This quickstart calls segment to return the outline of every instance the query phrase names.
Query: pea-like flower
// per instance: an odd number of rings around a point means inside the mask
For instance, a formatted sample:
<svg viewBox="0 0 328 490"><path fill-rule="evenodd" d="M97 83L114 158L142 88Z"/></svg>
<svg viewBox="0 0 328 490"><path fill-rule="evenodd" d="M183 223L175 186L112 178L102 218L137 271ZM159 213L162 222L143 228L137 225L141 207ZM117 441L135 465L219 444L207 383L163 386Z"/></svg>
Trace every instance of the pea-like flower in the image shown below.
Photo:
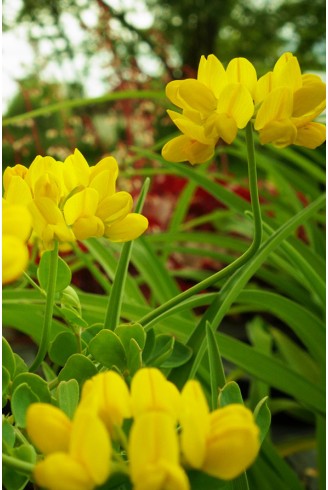
<svg viewBox="0 0 328 490"><path fill-rule="evenodd" d="M261 144L272 143L277 146L284 147L293 144L313 149L322 144L326 138L325 125L314 121L325 108L326 96L326 86L316 74L302 74L297 58L288 52L282 55L275 64L273 71L269 72L259 79L257 85L255 93L255 100L259 105L254 127L259 133Z"/></svg>
<svg viewBox="0 0 328 490"><path fill-rule="evenodd" d="M109 476L112 450L109 436L104 424L97 415L84 407L79 407L76 412L72 421L56 407L41 403L37 403L30 406L27 413L27 432L33 443L46 455L44 460L39 461L34 468L34 476L37 484L48 490L91 490L105 482Z"/></svg>
<svg viewBox="0 0 328 490"><path fill-rule="evenodd" d="M185 472L179 464L180 454L179 443L175 425L170 414L162 411L150 411L139 415L135 420L131 429L129 440L128 452L130 464L130 473L132 482L135 490L188 490L190 487L188 479Z"/></svg>
<svg viewBox="0 0 328 490"><path fill-rule="evenodd" d="M173 420L177 421L180 408L180 393L174 384L167 380L158 368L142 368L136 372L131 383L131 404L133 417L138 417L144 413L156 411L157 412L163 412L169 414Z"/></svg>
<svg viewBox="0 0 328 490"><path fill-rule="evenodd" d="M131 409L130 394L127 386L123 378L117 373L113 371L107 371L98 374L84 383L82 391L80 406L85 406L94 411L102 420L105 424L112 438L116 438L116 433L115 428L120 428L125 418L131 417Z"/></svg>
<svg viewBox="0 0 328 490"><path fill-rule="evenodd" d="M57 161L48 156L44 157L37 156L28 169L20 165L6 168L3 179L6 200L11 203L26 206L31 213L34 234L41 240L44 249L53 249L54 241L65 242L72 242L76 240L82 240L94 236L99 237L103 236L115 242L123 242L132 240L140 236L148 227L148 219L140 214L132 212L133 203L132 196L127 192L116 192L116 181L118 174L118 165L114 157L106 157L95 165L90 167L81 153L77 150L63 162Z"/></svg>
<svg viewBox="0 0 328 490"><path fill-rule="evenodd" d="M254 111L254 105L253 101L257 78L255 69L251 63L244 58L234 58L228 65L226 71L216 56L212 54L206 59L203 55L199 64L197 78L170 82L166 88L166 93L169 99L182 110L182 113L168 110L168 114L183 134L168 142L162 149L162 154L165 159L173 162L188 161L193 164L204 162L213 156L215 146L220 139L229 144L233 142L239 129L244 128L253 115Z"/></svg>
<svg viewBox="0 0 328 490"><path fill-rule="evenodd" d="M3 199L2 212L2 283L6 284L16 280L20 277L27 266L29 257L27 242L31 232L31 215L24 206L12 204Z"/></svg>
<svg viewBox="0 0 328 490"><path fill-rule="evenodd" d="M241 404L231 404L210 413L205 397L198 382L193 380L187 382L182 391L182 407L180 419L182 429L181 438L182 453L186 463L192 467L203 471L217 478L228 480L235 478L248 468L254 461L258 453L260 445L259 438L259 430L254 420L252 412Z"/></svg>

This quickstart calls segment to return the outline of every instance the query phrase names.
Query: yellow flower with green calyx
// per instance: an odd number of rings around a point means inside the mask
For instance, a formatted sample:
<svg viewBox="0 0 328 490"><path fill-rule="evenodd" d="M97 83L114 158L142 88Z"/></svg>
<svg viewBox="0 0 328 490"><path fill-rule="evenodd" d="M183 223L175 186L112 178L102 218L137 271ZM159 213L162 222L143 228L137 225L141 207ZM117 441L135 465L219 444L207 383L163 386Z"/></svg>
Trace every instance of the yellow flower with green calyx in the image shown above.
<svg viewBox="0 0 328 490"><path fill-rule="evenodd" d="M41 403L31 404L27 412L27 432L33 443L46 455L44 459L38 462L34 469L34 477L37 484L48 490L92 490L97 486L102 484L108 479L110 472L112 448L109 436L104 424L96 414L84 407L78 407L72 421L60 410L47 404Z"/></svg>
<svg viewBox="0 0 328 490"><path fill-rule="evenodd" d="M252 412L242 405L234 404L209 412L208 405L199 383L195 379L187 382L182 391L182 408L180 417L181 427L181 445L183 457L190 466L203 471L214 477L226 480L234 479L249 467L254 461L259 451L260 446L259 435L259 430L254 420Z"/></svg>
<svg viewBox="0 0 328 490"><path fill-rule="evenodd" d="M131 479L135 490L189 490L190 486L187 476L185 472L179 464L180 454L179 443L175 425L176 425L170 414L160 411L150 411L142 414L136 418L132 426L129 439L128 451Z"/></svg>
<svg viewBox="0 0 328 490"><path fill-rule="evenodd" d="M318 75L310 74L302 74L299 65L297 58L290 53L284 53L278 60L272 72L269 72L258 80L255 92L255 102L259 105L254 126L259 133L261 144L271 143L282 148L293 144L313 149L321 145L326 140L326 130L325 125L314 121L325 108L326 98L326 87Z"/></svg>
<svg viewBox="0 0 328 490"><path fill-rule="evenodd" d="M239 129L243 129L254 114L254 105L253 101L257 78L256 72L252 64L244 58L235 58L229 62L226 71L222 64L212 53L207 59L202 55L199 65L197 79L190 79L170 82L166 88L166 93L169 99L182 110L182 114L168 109L169 115L175 124L183 134L168 142L162 149L162 156L169 161L176 162L188 160L192 164L204 162L213 156L215 146L220 139L229 144L233 142Z"/></svg>
<svg viewBox="0 0 328 490"><path fill-rule="evenodd" d="M22 275L28 264L29 254L27 243L29 237L31 233L31 227L32 221L31 216L26 207L19 205L14 205L3 199L2 208L2 283L6 284L14 281Z"/></svg>

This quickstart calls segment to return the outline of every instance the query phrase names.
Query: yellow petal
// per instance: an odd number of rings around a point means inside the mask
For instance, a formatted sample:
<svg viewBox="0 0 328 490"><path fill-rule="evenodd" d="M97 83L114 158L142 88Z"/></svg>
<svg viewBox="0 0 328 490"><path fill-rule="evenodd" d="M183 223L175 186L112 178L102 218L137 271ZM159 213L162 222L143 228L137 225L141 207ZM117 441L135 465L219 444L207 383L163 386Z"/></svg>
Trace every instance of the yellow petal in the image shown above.
<svg viewBox="0 0 328 490"><path fill-rule="evenodd" d="M2 283L7 284L16 280L22 275L24 271L27 267L29 258L29 254L28 249L24 242L15 236L9 235L2 235Z"/></svg>
<svg viewBox="0 0 328 490"><path fill-rule="evenodd" d="M141 480L146 477L147 470L152 469L152 472L157 467L160 472L163 471L162 461L178 467L179 461L179 444L174 421L171 416L164 412L153 411L144 413L136 418L130 432L128 452L130 460L131 476L133 483L138 485ZM164 487L157 487L160 489Z"/></svg>
<svg viewBox="0 0 328 490"><path fill-rule="evenodd" d="M42 403L35 403L30 405L27 411L26 424L28 434L33 443L45 454L68 450L72 424L70 420L63 411L53 405Z"/></svg>
<svg viewBox="0 0 328 490"><path fill-rule="evenodd" d="M199 65L197 79L209 88L217 98L218 98L223 88L227 83L227 79L225 70L222 64L214 54L210 54L207 59L202 55Z"/></svg>
<svg viewBox="0 0 328 490"><path fill-rule="evenodd" d="M16 164L14 167L6 167L3 174L3 185L5 192L8 187L12 177L19 177L23 180L24 180L28 171L28 168L20 164Z"/></svg>
<svg viewBox="0 0 328 490"><path fill-rule="evenodd" d="M83 217L87 217L95 215L98 204L98 194L96 190L91 188L87 188L83 190L72 195L66 202L63 210L66 222L68 225L72 225L78 218Z"/></svg>
<svg viewBox="0 0 328 490"><path fill-rule="evenodd" d="M131 385L131 403L133 416L137 417L146 412L155 411L168 413L172 418L173 420L177 420L180 403L180 395L176 387L165 378L161 371L155 368L144 368L137 371L132 380Z"/></svg>
<svg viewBox="0 0 328 490"><path fill-rule="evenodd" d="M325 84L321 83L313 84L303 87L294 93L293 117L299 117L307 114L313 112L314 116L315 117L323 111L325 107L326 93L326 89Z"/></svg>
<svg viewBox="0 0 328 490"><path fill-rule="evenodd" d="M93 406L96 412L104 422L112 437L115 437L115 426L121 427L124 419L131 417L130 395L127 385L121 376L117 373L113 371L108 371L98 374L85 382L83 387L80 406Z"/></svg>
<svg viewBox="0 0 328 490"><path fill-rule="evenodd" d="M37 463L34 470L34 476L36 481L39 486L48 490L94 490L95 485L84 466L72 458L69 454L61 452L57 452L46 457L44 461Z"/></svg>
<svg viewBox="0 0 328 490"><path fill-rule="evenodd" d="M325 125L318 123L312 122L300 128L298 128L296 140L293 142L297 145L312 149L314 149L321 145L326 139L326 129Z"/></svg>
<svg viewBox="0 0 328 490"><path fill-rule="evenodd" d="M229 63L226 70L228 82L233 83L239 83L245 86L254 98L255 89L257 80L257 76L256 71L254 67L250 61L245 58L240 57L232 59Z"/></svg>
<svg viewBox="0 0 328 490"><path fill-rule="evenodd" d="M195 140L203 144L207 145L214 144L213 139L212 139L205 135L204 125L195 123L194 121L183 115L173 111L169 110L167 112L175 124L180 130L182 132L191 139Z"/></svg>
<svg viewBox="0 0 328 490"><path fill-rule="evenodd" d="M28 184L34 193L36 182L45 174L50 174L52 179L57 182L58 186L61 187L63 166L63 163L55 160L55 159L49 156L41 157L43 156L38 155L34 160L30 166L26 175L25 179Z"/></svg>
<svg viewBox="0 0 328 490"><path fill-rule="evenodd" d="M181 438L181 446L182 452L188 464L195 468L201 469L206 453L206 442L209 431L209 410L208 405L200 384L194 380L189 380L185 385L181 393L182 405L180 420L182 429Z"/></svg>
<svg viewBox="0 0 328 490"><path fill-rule="evenodd" d="M68 193L77 187L81 186L85 187L89 184L90 169L88 164L86 160L82 154L78 149L75 149L74 154L68 156L65 160L63 167L63 177L67 191Z"/></svg>
<svg viewBox="0 0 328 490"><path fill-rule="evenodd" d="M273 73L274 72L270 71L260 78L257 82L255 89L254 100L256 104L257 104L263 101L266 96L272 91L273 87Z"/></svg>
<svg viewBox="0 0 328 490"><path fill-rule="evenodd" d="M131 195L128 192L122 191L114 194L102 200L97 209L96 214L108 225L114 222L114 221L123 219L127 214L131 212L133 204L133 200Z"/></svg>
<svg viewBox="0 0 328 490"><path fill-rule="evenodd" d="M210 145L205 145L197 141L192 139L185 135L181 135L173 139L165 144L162 150L162 155L165 160L172 162L181 162L188 161L192 164L198 164L203 163L207 161L214 156L214 144Z"/></svg>
<svg viewBox="0 0 328 490"><path fill-rule="evenodd" d="M169 82L166 86L166 90L165 88L166 95L170 100L172 103L181 108L183 108L184 104L182 99L179 96L179 88L182 82L183 81L177 80Z"/></svg>
<svg viewBox="0 0 328 490"><path fill-rule="evenodd" d="M249 91L244 85L237 83L233 83L226 86L221 93L218 103L218 113L225 113L235 121L238 128L244 128L254 114L254 106L252 98Z"/></svg>
<svg viewBox="0 0 328 490"><path fill-rule="evenodd" d="M224 114L213 113L206 121L205 130L205 134L209 133L209 136L214 138L218 141L220 139L224 140L227 144L231 144L234 140L237 134L238 130L237 125L235 121L230 115Z"/></svg>
<svg viewBox="0 0 328 490"><path fill-rule="evenodd" d="M78 407L73 420L71 437L69 451L72 457L84 467L89 474L92 480L98 485L104 483L108 478L110 471L110 464L112 449L108 433L104 424L99 417L84 407Z"/></svg>
<svg viewBox="0 0 328 490"><path fill-rule="evenodd" d="M12 205L8 203L2 207L2 231L3 235L13 235L20 239L22 242L26 242L30 236L31 230L32 220L31 215L27 208L19 205Z"/></svg>
<svg viewBox="0 0 328 490"><path fill-rule="evenodd" d="M274 89L264 100L258 111L255 122L254 126L256 130L260 130L269 123L273 121L284 120L291 117L293 108L293 94L291 90L286 87L279 87L281 88Z"/></svg>
<svg viewBox="0 0 328 490"><path fill-rule="evenodd" d="M101 160L94 166L90 168L90 181L89 186L97 190L99 197L99 201L103 199L107 196L111 196L115 191L115 187L118 174L118 165L116 159L111 156L110 157L106 157Z"/></svg>
<svg viewBox="0 0 328 490"><path fill-rule="evenodd" d="M206 458L202 468L206 472L215 477L227 480L235 478L248 468L254 461L258 454L260 446L259 439L259 430L254 421L252 413L242 405L233 404L214 411L210 415L211 426L210 429L210 435L207 444Z"/></svg>
<svg viewBox="0 0 328 490"><path fill-rule="evenodd" d="M32 200L32 195L31 190L29 186L25 180L18 176L15 175L10 178L10 180L5 189L4 197L9 203L16 204L24 206L28 205Z"/></svg>
<svg viewBox="0 0 328 490"><path fill-rule="evenodd" d="M294 144L297 136L297 127L289 120L288 119L281 121L274 121L270 123L261 130L260 131L260 140L261 144L265 144L272 143L277 146L284 147L289 145Z"/></svg>
<svg viewBox="0 0 328 490"><path fill-rule="evenodd" d="M186 80L182 81L179 90L179 95L183 100L186 103L192 108L197 111L205 115L216 109L217 104L217 100L212 91L205 85L197 80L191 79Z"/></svg>
<svg viewBox="0 0 328 490"><path fill-rule="evenodd" d="M100 237L104 235L105 228L104 224L101 219L96 216L91 216L87 217L82 217L77 219L72 226L72 230L77 240L84 240L91 237Z"/></svg>
<svg viewBox="0 0 328 490"><path fill-rule="evenodd" d="M114 242L124 242L136 239L145 232L148 227L148 222L147 218L140 214L136 213L129 213L125 218L120 221L115 222L109 226L105 226L104 236L108 238Z"/></svg>
<svg viewBox="0 0 328 490"><path fill-rule="evenodd" d="M302 77L300 67L297 58L290 53L284 53L278 60L275 65L273 72L273 84L274 88L280 87L284 86L289 88L293 91L298 90L302 85Z"/></svg>

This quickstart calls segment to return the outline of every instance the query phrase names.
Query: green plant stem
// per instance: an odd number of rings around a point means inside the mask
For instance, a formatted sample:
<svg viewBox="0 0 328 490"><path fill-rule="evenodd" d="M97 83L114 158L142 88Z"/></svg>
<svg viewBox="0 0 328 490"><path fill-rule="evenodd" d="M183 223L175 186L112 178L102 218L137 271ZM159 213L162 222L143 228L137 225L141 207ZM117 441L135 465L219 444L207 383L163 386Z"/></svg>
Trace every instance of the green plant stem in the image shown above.
<svg viewBox="0 0 328 490"><path fill-rule="evenodd" d="M2 461L4 465L19 472L24 474L29 475L33 472L34 466L32 463L29 463L8 455L4 454L2 454Z"/></svg>
<svg viewBox="0 0 328 490"><path fill-rule="evenodd" d="M58 241L55 241L54 248L51 252L50 261L49 276L48 280L44 318L43 327L41 336L41 340L39 346L37 354L29 370L31 372L36 371L44 359L48 350L52 320L55 301L55 294L57 274L58 262Z"/></svg>
<svg viewBox="0 0 328 490"><path fill-rule="evenodd" d="M113 330L118 326L119 322L122 302L124 290L128 268L133 245L133 239L131 241L124 243L119 261L117 267L107 305L104 323L104 328L107 329ZM146 177L136 205L135 212L140 213L142 210L143 206L150 184L150 179Z"/></svg>
<svg viewBox="0 0 328 490"><path fill-rule="evenodd" d="M246 127L246 140L250 194L251 198L252 214L254 218L254 227L253 240L250 246L243 255L238 258L228 266L176 296L158 307L140 319L139 323L147 329L151 327L152 322L156 320L159 315L169 310L183 301L197 293L208 288L223 278L230 275L247 262L256 252L261 244L262 236L262 223L258 192L256 165L252 127L250 122Z"/></svg>

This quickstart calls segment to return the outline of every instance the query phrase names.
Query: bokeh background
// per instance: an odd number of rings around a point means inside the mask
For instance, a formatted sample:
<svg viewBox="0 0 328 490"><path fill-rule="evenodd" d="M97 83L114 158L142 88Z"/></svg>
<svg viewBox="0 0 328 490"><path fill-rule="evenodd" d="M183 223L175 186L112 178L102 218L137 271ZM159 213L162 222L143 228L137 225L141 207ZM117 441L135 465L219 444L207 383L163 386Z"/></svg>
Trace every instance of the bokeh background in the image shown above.
<svg viewBox="0 0 328 490"><path fill-rule="evenodd" d="M129 90L163 90L169 80L195 76L200 56L214 53L225 64L233 57L244 56L254 63L260 75L271 68L282 52L291 51L298 57L303 70L323 72L325 64L325 0L213 0L4 0L3 7L3 110L5 118L67 100L99 97L114 91ZM77 146L93 164L104 153L112 153L123 160L130 145L149 147L174 130L164 115L167 102L145 99L89 104L73 110L66 108L41 118L25 120L18 125L5 125L3 132L3 166L21 162L28 166L37 154L49 154L62 160Z"/></svg>

